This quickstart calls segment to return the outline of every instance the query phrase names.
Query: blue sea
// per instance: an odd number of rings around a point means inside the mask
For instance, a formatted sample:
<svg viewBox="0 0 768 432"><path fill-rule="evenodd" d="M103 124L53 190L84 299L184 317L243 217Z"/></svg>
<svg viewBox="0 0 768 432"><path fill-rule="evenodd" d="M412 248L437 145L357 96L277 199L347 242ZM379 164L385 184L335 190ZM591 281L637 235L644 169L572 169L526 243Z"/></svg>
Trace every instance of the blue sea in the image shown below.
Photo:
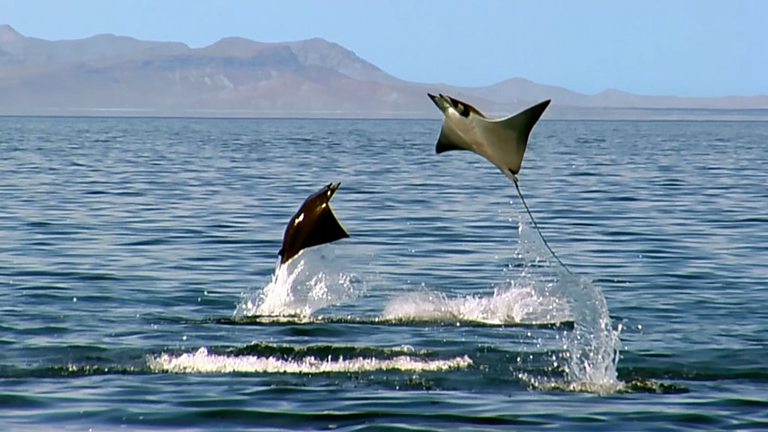
<svg viewBox="0 0 768 432"><path fill-rule="evenodd" d="M5 117L0 119L0 425L1 431L106 430L461 430L465 431L554 430L759 430L768 424L768 122L640 121L541 121L533 131L519 183L542 233L567 268L554 259L535 230L510 181L483 158L468 152L434 153L439 120L373 120L62 118ZM276 267L285 225L305 198L329 182L342 182L331 206L352 237L305 251L286 266Z"/></svg>

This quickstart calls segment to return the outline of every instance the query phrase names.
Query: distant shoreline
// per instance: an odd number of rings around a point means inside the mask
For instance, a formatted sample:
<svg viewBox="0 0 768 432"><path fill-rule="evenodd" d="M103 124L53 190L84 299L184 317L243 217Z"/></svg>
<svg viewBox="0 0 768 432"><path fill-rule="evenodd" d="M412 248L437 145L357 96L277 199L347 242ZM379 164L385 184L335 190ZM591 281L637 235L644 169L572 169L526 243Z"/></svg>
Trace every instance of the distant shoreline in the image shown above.
<svg viewBox="0 0 768 432"><path fill-rule="evenodd" d="M166 118L189 119L305 119L328 120L439 120L440 117L431 113L413 113L402 115L404 113L369 113L289 112L265 112L241 110L214 110L162 111L152 109L90 108L71 108L65 109L30 110L17 112L0 110L0 117L88 118ZM560 121L754 121L763 122L768 121L768 109L657 108L587 108L553 107L552 113L545 114L543 120ZM488 113L490 117L508 115L500 113Z"/></svg>
<svg viewBox="0 0 768 432"><path fill-rule="evenodd" d="M471 87L439 83L409 82L388 73L339 44L319 38L281 42L261 42L238 37L228 37L202 48L192 48L180 42L148 41L108 34L67 41L50 41L23 35L9 25L0 26L0 115L120 117L267 118L411 118L438 119L440 114L426 96L430 93L448 94L471 104L490 117L507 116L546 99L553 101L542 118L565 120L768 120L768 95L699 97L664 95L642 95L611 88L592 94L581 93L557 86L537 83L522 77L512 77L487 86Z"/></svg>

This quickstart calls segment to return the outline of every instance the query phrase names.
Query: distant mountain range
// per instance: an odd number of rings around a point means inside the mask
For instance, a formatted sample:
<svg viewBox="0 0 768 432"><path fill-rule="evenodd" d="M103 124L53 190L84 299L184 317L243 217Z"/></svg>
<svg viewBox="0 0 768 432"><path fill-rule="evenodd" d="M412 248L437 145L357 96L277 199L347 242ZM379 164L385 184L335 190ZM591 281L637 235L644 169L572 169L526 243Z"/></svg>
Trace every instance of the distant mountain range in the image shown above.
<svg viewBox="0 0 768 432"><path fill-rule="evenodd" d="M105 34L77 40L50 41L22 35L8 25L0 25L0 115L130 115L153 116L316 117L438 118L439 113L426 96L426 92L441 92L466 100L488 114L510 113L530 104L550 98L554 102L546 114L551 118L741 118L768 117L768 96L694 98L669 96L642 96L609 89L591 96L560 87L543 85L521 78L512 78L484 88L409 82L390 75L342 46L319 38L293 42L263 43L241 38L225 38L209 46L195 49L178 42L156 42Z"/></svg>

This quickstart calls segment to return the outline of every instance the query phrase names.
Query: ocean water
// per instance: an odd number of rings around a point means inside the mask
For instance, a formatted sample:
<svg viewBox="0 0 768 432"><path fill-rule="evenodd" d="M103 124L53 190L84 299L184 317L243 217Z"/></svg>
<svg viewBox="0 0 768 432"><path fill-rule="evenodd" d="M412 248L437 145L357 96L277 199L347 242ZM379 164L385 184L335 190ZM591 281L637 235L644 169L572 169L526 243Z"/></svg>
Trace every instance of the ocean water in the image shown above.
<svg viewBox="0 0 768 432"><path fill-rule="evenodd" d="M433 154L440 121L82 118L3 118L0 123L0 430L529 430L757 430L768 425L768 122L614 122L542 121L534 129L521 176L521 187L545 237L573 274L552 259L517 199L513 185L488 162L470 153ZM275 268L285 223L309 194L336 180L342 183L332 205L351 238L307 250L287 266Z"/></svg>

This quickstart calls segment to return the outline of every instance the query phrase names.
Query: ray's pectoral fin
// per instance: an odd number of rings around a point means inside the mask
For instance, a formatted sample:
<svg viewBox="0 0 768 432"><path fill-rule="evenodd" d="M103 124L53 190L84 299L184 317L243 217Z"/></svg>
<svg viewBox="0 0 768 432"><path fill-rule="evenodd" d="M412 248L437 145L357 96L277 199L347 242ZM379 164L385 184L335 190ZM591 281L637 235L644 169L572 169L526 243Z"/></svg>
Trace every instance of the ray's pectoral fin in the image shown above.
<svg viewBox="0 0 768 432"><path fill-rule="evenodd" d="M460 141L453 139L451 134L447 131L445 126L445 124L441 130L440 135L437 142L435 152L439 154L449 151L456 150L471 150L465 146L461 146Z"/></svg>
<svg viewBox="0 0 768 432"><path fill-rule="evenodd" d="M478 110L470 104L446 95L440 94L436 96L432 94L428 94L435 104L444 113L445 117L435 149L437 154L455 150L464 150L475 151L471 141L473 133L473 124L478 121L485 121L484 115Z"/></svg>
<svg viewBox="0 0 768 432"><path fill-rule="evenodd" d="M477 123L482 141L485 143L486 152L484 156L508 175L516 176L520 171L531 131L550 103L550 100L545 100L514 115L501 119L489 121L482 121Z"/></svg>
<svg viewBox="0 0 768 432"><path fill-rule="evenodd" d="M349 237L348 233L338 220L329 206L325 206L324 211L318 215L313 228L308 234L304 243L304 248L307 248L329 243Z"/></svg>
<svg viewBox="0 0 768 432"><path fill-rule="evenodd" d="M517 136L518 145L527 146L527 142L531 131L552 100L545 100L518 113L507 118L492 122Z"/></svg>

